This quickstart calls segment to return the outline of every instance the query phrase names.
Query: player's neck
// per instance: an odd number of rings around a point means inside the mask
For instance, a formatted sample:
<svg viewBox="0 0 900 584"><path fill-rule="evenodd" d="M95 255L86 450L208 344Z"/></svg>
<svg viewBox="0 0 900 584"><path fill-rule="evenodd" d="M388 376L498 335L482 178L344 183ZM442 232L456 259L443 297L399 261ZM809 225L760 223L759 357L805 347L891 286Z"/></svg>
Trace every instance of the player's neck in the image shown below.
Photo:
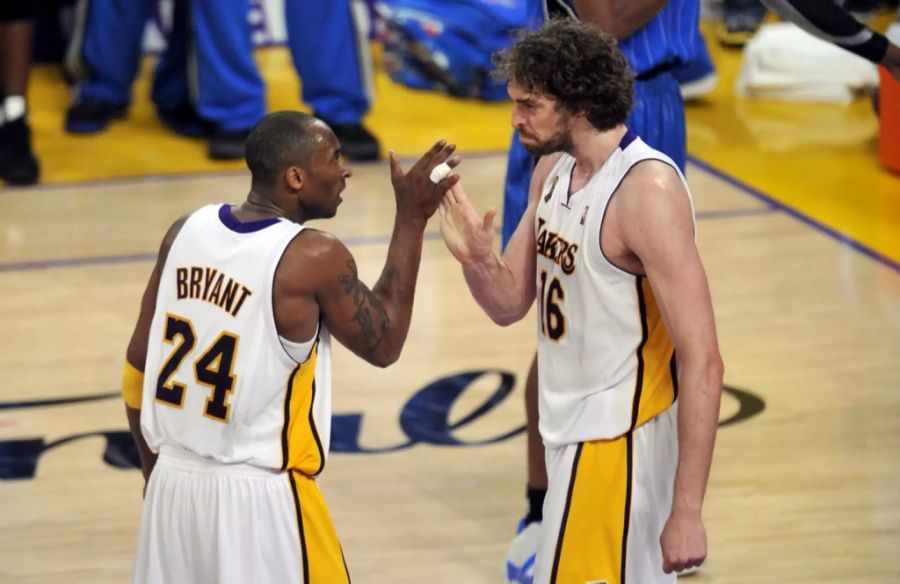
<svg viewBox="0 0 900 584"><path fill-rule="evenodd" d="M251 190L246 200L234 210L235 217L242 221L281 217L294 221L298 219L292 216L275 201L269 196Z"/></svg>
<svg viewBox="0 0 900 584"><path fill-rule="evenodd" d="M610 130L601 132L589 124L580 127L573 128L572 138L573 146L572 151L568 153L576 159L576 172L585 176L593 176L613 154L617 149L628 129L623 123Z"/></svg>

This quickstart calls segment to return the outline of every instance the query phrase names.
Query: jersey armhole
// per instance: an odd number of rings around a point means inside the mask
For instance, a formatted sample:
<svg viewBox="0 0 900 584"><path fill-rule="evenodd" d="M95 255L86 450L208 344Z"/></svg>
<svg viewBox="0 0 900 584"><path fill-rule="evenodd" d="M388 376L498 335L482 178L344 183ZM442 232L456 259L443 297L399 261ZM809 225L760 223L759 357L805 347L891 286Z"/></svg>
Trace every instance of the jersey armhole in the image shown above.
<svg viewBox="0 0 900 584"><path fill-rule="evenodd" d="M309 340L300 342L291 340L282 336L278 328L275 304L275 278L288 248L307 228L299 225L299 228L285 243L272 270L270 281L269 313L271 320L271 324L279 345L282 349L284 355L295 364L302 364L308 360L320 332L321 324L321 318L317 321L315 333ZM298 356L303 353L307 344L309 348L305 350L306 356L300 360Z"/></svg>
<svg viewBox="0 0 900 584"><path fill-rule="evenodd" d="M622 184L636 166L645 160L655 160L653 159L643 159L633 164L632 164L621 178L616 186L612 191L603 210L600 222L600 226L598 232L597 244L601 257L611 266L618 271L634 277L642 277L645 275L632 272L618 265L609 258L604 251L602 245L602 235L605 224L607 214L615 196L617 195Z"/></svg>
<svg viewBox="0 0 900 584"><path fill-rule="evenodd" d="M604 252L602 246L602 234L607 212L624 181L637 166L645 162L652 161L657 161L666 165L673 169L681 182L685 188L689 203L693 212L693 203L685 180L677 166L665 159L653 157L646 157L636 161L629 167L612 192L603 211L598 232L597 244L602 258L611 266L617 270L625 274L636 277L646 277L646 274L635 273L620 266L611 260ZM692 227L696 239L696 221L692 221Z"/></svg>

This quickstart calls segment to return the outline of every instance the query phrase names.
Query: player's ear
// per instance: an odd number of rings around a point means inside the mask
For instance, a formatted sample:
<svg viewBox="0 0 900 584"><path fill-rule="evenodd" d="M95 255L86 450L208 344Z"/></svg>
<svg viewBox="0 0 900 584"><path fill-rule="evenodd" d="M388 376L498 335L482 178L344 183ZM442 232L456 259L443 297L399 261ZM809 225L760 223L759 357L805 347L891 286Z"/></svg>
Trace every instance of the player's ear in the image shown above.
<svg viewBox="0 0 900 584"><path fill-rule="evenodd" d="M306 171L300 167L294 166L289 166L285 172L285 177L288 187L292 190L300 190L304 188L307 181Z"/></svg>

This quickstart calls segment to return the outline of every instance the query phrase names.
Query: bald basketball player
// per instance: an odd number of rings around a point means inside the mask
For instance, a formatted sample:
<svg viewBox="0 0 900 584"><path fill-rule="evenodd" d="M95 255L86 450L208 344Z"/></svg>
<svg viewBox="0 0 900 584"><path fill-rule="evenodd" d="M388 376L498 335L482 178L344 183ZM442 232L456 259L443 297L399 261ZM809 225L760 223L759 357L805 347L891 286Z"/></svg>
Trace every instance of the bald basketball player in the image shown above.
<svg viewBox="0 0 900 584"><path fill-rule="evenodd" d="M459 179L452 173L436 183L429 178L436 167L457 165L453 147L440 140L405 174L393 152L390 167L397 208L393 233L381 277L372 289L359 280L353 256L338 239L324 231L305 227L308 221L336 216L350 171L335 133L322 121L299 112L279 112L266 116L254 129L246 142L246 160L252 176L249 194L243 204L208 205L176 221L166 234L142 301L141 310L128 350L123 386L129 424L140 450L146 490L132 577L134 583L215 582L293 583L350 582L341 547L316 479L323 470L329 448L331 413L331 335L367 362L385 368L399 358L409 327L425 226L446 191Z"/></svg>

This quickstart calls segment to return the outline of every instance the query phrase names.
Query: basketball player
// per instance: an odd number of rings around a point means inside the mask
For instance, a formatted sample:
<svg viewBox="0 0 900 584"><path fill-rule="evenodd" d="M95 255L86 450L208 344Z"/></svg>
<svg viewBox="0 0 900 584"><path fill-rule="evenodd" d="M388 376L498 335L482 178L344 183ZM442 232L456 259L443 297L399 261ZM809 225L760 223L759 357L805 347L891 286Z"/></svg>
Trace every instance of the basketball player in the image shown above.
<svg viewBox="0 0 900 584"><path fill-rule="evenodd" d="M616 0L529 0L540 5L545 16L562 16L581 19L615 35L636 77L634 85L634 106L626 122L627 126L654 148L666 154L684 171L687 157L684 107L679 82L674 73L679 66L696 58L706 50L699 32L699 0L637 0L621 3ZM538 391L537 356L535 356L526 379L525 394L527 425L527 491L528 509L511 548L522 547L519 540L534 541L534 536L524 531L539 529L547 483L543 444L537 429ZM536 160L520 142L519 135L515 132L509 154L504 195L502 246L506 247L528 204L529 185Z"/></svg>
<svg viewBox="0 0 900 584"><path fill-rule="evenodd" d="M339 240L325 232L305 227L307 221L335 216L350 172L334 132L319 119L294 111L267 115L247 138L246 159L252 178L249 195L241 205L208 205L176 221L166 235L144 296L137 324L128 348L123 387L130 427L140 450L146 490L134 564L133 583L188 582L337 583L350 581L341 548L315 477L323 471L329 446L331 411L330 336L368 362L385 368L398 359L408 332L426 222L457 178L452 174L435 184L428 176L442 162L455 167L454 147L440 140L405 175L393 153L389 162L397 207L394 229L382 275L372 290L359 280L353 256Z"/></svg>
<svg viewBox="0 0 900 584"><path fill-rule="evenodd" d="M699 565L708 553L701 512L717 424L723 369L718 350L708 285L694 241L694 217L687 184L674 161L650 147L624 125L633 99L633 77L613 38L597 28L573 21L555 21L523 37L500 62L515 104L512 121L525 147L539 159L531 183L528 207L501 259L491 252L494 210L479 218L459 184L443 200L442 234L450 250L461 263L471 292L488 315L502 326L522 319L538 299L539 428L544 443L549 482L543 512L534 582L594 582L650 584L675 581L674 571Z"/></svg>
<svg viewBox="0 0 900 584"><path fill-rule="evenodd" d="M650 145L668 155L684 171L687 157L684 108L677 81L673 75L684 62L695 59L706 50L699 34L699 3L695 0L633 0L622 3L612 0L529 0L532 23L552 15L580 18L614 34L636 75L634 109L625 124ZM900 48L875 31L855 20L847 11L830 0L763 0L784 17L813 34L884 67L896 78L900 79ZM523 532L530 524L541 522L547 480L543 447L537 428L537 361L535 357L525 383L528 446L527 461L527 488L528 510L520 525L518 539L531 537ZM502 246L506 247L526 208L531 174L536 161L521 144L515 133L509 154L504 196ZM522 547L514 540L513 547Z"/></svg>

